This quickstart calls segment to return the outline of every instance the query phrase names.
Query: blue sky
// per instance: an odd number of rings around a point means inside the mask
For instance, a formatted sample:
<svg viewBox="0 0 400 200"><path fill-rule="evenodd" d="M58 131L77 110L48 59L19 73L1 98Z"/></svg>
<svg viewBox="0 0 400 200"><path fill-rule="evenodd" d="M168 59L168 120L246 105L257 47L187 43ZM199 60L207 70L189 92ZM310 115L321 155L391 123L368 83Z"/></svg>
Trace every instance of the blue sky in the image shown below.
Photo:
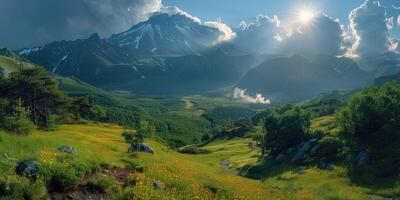
<svg viewBox="0 0 400 200"><path fill-rule="evenodd" d="M334 18L339 18L342 24L348 24L348 16L351 10L357 7L365 1L363 0L163 0L163 5L176 6L187 12L204 20L214 20L220 17L224 23L233 26L237 26L242 20L247 21L253 20L257 15L262 14L271 16L274 15L278 15L280 19L284 19L294 15L298 7L305 6L313 7L314 9L323 11L325 13ZM391 6L394 5L400 8L400 0L381 0L381 3L387 8L389 16L396 16L400 14L400 10L396 10Z"/></svg>

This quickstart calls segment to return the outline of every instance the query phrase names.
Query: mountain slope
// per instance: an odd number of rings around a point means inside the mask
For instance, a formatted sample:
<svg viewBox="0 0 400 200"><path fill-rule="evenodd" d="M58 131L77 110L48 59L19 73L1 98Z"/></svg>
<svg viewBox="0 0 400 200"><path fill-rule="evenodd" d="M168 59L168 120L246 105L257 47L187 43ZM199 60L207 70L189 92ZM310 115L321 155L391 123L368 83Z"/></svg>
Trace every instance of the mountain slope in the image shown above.
<svg viewBox="0 0 400 200"><path fill-rule="evenodd" d="M200 52L215 43L222 34L218 29L205 26L182 14L177 14L173 15L166 13L157 13L144 22L142 22L134 26L128 31L113 35L107 39L108 42L123 49L131 55L142 54L169 55L200 55Z"/></svg>
<svg viewBox="0 0 400 200"><path fill-rule="evenodd" d="M0 77L3 76L7 76L11 73L17 71L21 68L26 68L35 67L35 66L27 61L16 55L10 52L8 49L4 48L2 49L0 49Z"/></svg>
<svg viewBox="0 0 400 200"><path fill-rule="evenodd" d="M313 97L326 90L340 90L353 89L361 87L368 83L369 79L369 75L359 69L356 63L347 58L337 58L332 56L318 55L302 56L296 55L292 57L285 57L273 59L267 61L247 73L239 83L238 87L249 90L251 93L261 92L273 100L301 100Z"/></svg>
<svg viewBox="0 0 400 200"><path fill-rule="evenodd" d="M34 63L44 66L47 70L62 76L73 76L92 85L110 90L127 91L134 91L138 93L168 93L195 92L208 90L235 83L245 72L257 62L257 58L248 52L232 44L226 43L217 43L222 33L218 29L209 27L181 13L175 14L157 13L144 22L139 23L126 32L113 35L109 38L101 39L96 33L87 39L71 41L54 42L40 47L20 50L16 52Z"/></svg>

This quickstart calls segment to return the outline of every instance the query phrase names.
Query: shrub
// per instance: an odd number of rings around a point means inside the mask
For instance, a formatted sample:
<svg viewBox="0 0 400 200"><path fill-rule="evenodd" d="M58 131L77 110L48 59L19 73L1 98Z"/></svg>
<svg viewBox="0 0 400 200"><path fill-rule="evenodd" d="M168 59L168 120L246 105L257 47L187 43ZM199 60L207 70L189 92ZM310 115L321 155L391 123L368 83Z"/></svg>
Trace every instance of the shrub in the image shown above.
<svg viewBox="0 0 400 200"><path fill-rule="evenodd" d="M48 194L47 190L45 186L42 182L32 182L27 179L16 179L6 180L6 177L0 179L0 199L20 199L31 200L48 199Z"/></svg>
<svg viewBox="0 0 400 200"><path fill-rule="evenodd" d="M388 83L381 87L376 87L368 88L354 95L347 103L347 105L340 110L337 115L337 120L344 137L354 152L353 158L360 151L366 151L369 153L370 161L369 171L377 176L382 177L395 175L399 173L400 157L400 153L398 150L398 144L400 144L400 116L400 85L395 83Z"/></svg>
<svg viewBox="0 0 400 200"><path fill-rule="evenodd" d="M210 135L206 133L206 134L203 135L201 139L202 143L203 142L210 140Z"/></svg>
<svg viewBox="0 0 400 200"><path fill-rule="evenodd" d="M114 180L110 177L108 176L98 176L90 178L86 186L88 187L88 189L96 192L105 193L112 188L114 184Z"/></svg>
<svg viewBox="0 0 400 200"><path fill-rule="evenodd" d="M274 156L287 149L299 144L307 138L310 131L310 125L311 125L309 113L297 108L284 112L286 113L280 114L273 111L265 118L265 124L266 134L264 138L264 142L263 146L264 150L263 152L270 152Z"/></svg>
<svg viewBox="0 0 400 200"><path fill-rule="evenodd" d="M337 159L340 155L341 152L343 148L343 143L339 138L335 137L324 137L319 141L319 145L320 145L315 154L319 161L320 160L327 162L331 162L337 160Z"/></svg>
<svg viewBox="0 0 400 200"><path fill-rule="evenodd" d="M178 148L178 152L184 154L207 154L211 152L205 149L197 148L193 146L185 146L187 147L183 147L179 149Z"/></svg>
<svg viewBox="0 0 400 200"><path fill-rule="evenodd" d="M77 185L79 181L80 177L79 177L75 174L74 170L73 170L60 167L56 168L53 168L49 183L50 186L56 191L63 192L68 191L74 189Z"/></svg>

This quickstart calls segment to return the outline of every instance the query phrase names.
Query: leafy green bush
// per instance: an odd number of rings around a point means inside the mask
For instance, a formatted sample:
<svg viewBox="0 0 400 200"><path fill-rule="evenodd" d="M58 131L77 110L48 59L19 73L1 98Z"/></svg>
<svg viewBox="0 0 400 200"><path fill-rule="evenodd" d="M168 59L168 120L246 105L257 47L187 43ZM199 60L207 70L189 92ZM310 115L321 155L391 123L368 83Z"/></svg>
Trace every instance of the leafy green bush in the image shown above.
<svg viewBox="0 0 400 200"><path fill-rule="evenodd" d="M337 115L337 120L345 138L350 147L354 152L353 157L360 151L367 151L369 155L370 159L369 173L372 173L378 177L383 177L397 175L399 172L398 166L400 166L400 151L398 151L398 146L400 142L400 85L395 83L388 83L381 87L374 87L368 88L354 95L347 103L347 105L340 110Z"/></svg>
<svg viewBox="0 0 400 200"><path fill-rule="evenodd" d="M3 177L1 178L0 179L0 199L20 199L33 200L48 199L48 194L47 190L45 186L42 182L38 181L36 182L32 182L27 179L22 178L18 179L14 179L14 178L7 180L6 178L8 177Z"/></svg>
<svg viewBox="0 0 400 200"><path fill-rule="evenodd" d="M74 189L77 185L79 181L80 177L76 175L76 174L74 170L62 167L53 167L52 169L51 176L49 181L49 185L56 191L63 192L68 191Z"/></svg>
<svg viewBox="0 0 400 200"><path fill-rule="evenodd" d="M194 146L185 146L187 147L183 147L179 149L178 148L178 152L184 154L207 154L211 152L205 149L198 148Z"/></svg>
<svg viewBox="0 0 400 200"><path fill-rule="evenodd" d="M303 141L309 136L311 123L309 113L305 112L306 111L296 108L291 110L287 111L282 114L279 114L273 111L265 118L265 125L266 133L263 144L264 152L270 152L273 157L284 151L299 144Z"/></svg>
<svg viewBox="0 0 400 200"><path fill-rule="evenodd" d="M96 192L105 193L110 190L113 186L114 185L114 181L111 177L107 176L98 176L90 178L86 186L88 187L88 189Z"/></svg>
<svg viewBox="0 0 400 200"><path fill-rule="evenodd" d="M318 160L326 162L331 162L336 161L339 157L343 148L343 142L337 137L328 137L330 136L322 138L319 142L319 146L320 145L315 154L315 156Z"/></svg>

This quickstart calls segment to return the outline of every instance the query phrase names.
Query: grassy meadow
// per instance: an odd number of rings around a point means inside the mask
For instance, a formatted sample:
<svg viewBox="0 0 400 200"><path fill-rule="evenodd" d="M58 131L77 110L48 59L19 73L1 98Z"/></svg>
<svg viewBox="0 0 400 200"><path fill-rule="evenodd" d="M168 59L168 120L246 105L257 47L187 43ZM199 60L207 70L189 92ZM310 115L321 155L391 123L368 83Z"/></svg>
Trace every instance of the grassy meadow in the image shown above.
<svg viewBox="0 0 400 200"><path fill-rule="evenodd" d="M275 166L272 171L263 172L264 176L257 180L247 178L237 175L242 168L256 164L260 153L259 148L250 148L251 139L242 138L217 140L202 147L211 153L193 155L176 153L158 140L149 139L145 141L154 148L155 154L140 153L128 154L127 150L128 146L124 141L121 135L124 129L118 126L103 124L89 124L87 125L63 125L56 132L47 132L35 131L32 135L25 137L14 136L1 132L0 153L2 153L0 175L10 180L19 179L14 172L14 168L17 161L7 160L6 156L13 159L21 160L34 158L45 165L52 165L57 164L69 165L68 161L77 164L93 163L97 165L106 164L123 168L132 163L139 165L144 169L130 174L131 178L135 180L135 186L121 187L122 183L116 184L112 189L111 199L124 199L131 194L138 199L355 199L383 199L375 195L373 190L351 185L346 175L346 169L337 166L334 171L323 171L312 167L305 170L305 174L296 174L292 173L295 168L286 166ZM57 148L64 145L76 147L78 154L68 159L60 159L63 155L57 152ZM154 189L155 182L163 185L161 189ZM72 164L71 167L79 167Z"/></svg>

